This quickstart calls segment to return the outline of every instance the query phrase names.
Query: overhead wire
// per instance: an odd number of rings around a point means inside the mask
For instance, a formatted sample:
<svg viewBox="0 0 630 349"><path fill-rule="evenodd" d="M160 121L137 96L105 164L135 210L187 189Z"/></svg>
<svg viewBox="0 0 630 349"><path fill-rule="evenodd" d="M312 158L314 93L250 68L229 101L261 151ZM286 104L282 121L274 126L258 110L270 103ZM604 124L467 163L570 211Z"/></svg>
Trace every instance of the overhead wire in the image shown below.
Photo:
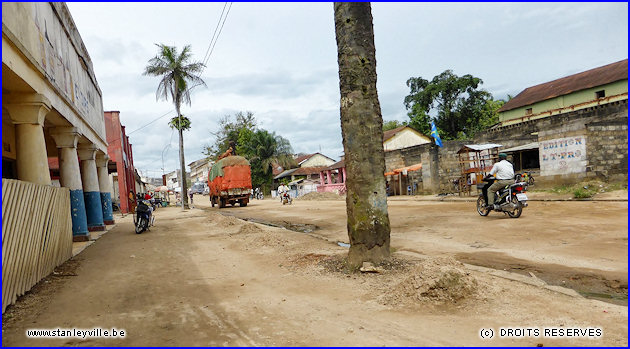
<svg viewBox="0 0 630 349"><path fill-rule="evenodd" d="M223 17L223 22L221 23L221 27L219 30L218 34L217 34L209 54L207 58L205 59L204 64L205 66L209 60L213 52L219 37L221 33L228 16L231 9L232 3L231 1L227 11L227 12L224 18Z"/></svg>
<svg viewBox="0 0 630 349"><path fill-rule="evenodd" d="M212 37L205 54L203 62L204 65L200 74L201 75L205 69L206 65L210 58L213 52L219 37L221 33L228 16L231 9L232 3L230 2L228 8L228 2L226 2L223 7L221 14L218 20ZM173 109L165 114L155 119L135 130L128 133L127 135L130 135L150 125L166 116L174 111ZM192 90L196 85L189 88L188 91ZM225 11L227 6L227 12Z"/></svg>
<svg viewBox="0 0 630 349"><path fill-rule="evenodd" d="M216 44L224 26L232 6L232 2L229 2L229 7L227 1L223 7L221 14L217 22L214 32L207 49L202 62L203 66L201 72L198 74L201 75L205 69L208 62L216 46ZM145 128L175 111L176 110L172 110L142 126L126 134L128 136L132 134ZM190 91L195 87L199 85L199 84L192 86L187 90ZM174 128L170 138L169 144L171 145Z"/></svg>

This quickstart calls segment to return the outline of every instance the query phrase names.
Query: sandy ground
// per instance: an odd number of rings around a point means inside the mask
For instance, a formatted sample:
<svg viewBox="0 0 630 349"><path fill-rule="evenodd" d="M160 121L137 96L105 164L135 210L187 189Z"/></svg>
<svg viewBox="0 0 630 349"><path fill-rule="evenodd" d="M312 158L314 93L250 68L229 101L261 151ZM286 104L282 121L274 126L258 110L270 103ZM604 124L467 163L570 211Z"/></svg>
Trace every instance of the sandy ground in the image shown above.
<svg viewBox="0 0 630 349"><path fill-rule="evenodd" d="M374 273L348 273L342 261L348 250L336 242L347 242L344 201L295 201L290 207L273 200L253 201L245 208L209 208L207 197L195 196L196 208L185 212L177 208L158 209L154 228L138 236L133 231L131 216L117 219L117 226L38 285L3 314L3 346L337 346L448 346L461 345L494 346L627 346L627 221L627 202L532 202L520 219L511 219L496 213L480 218L471 202L444 202L390 199L393 259ZM125 339L98 338L30 339L25 336L26 329L88 328L125 329ZM543 336L545 327L563 329L601 328L602 336L596 338ZM540 337L500 337L500 328L538 328ZM552 289L554 284L562 285L608 300L587 299L567 288ZM240 220L233 216L289 227L306 233ZM493 339L481 338L482 330L493 329Z"/></svg>

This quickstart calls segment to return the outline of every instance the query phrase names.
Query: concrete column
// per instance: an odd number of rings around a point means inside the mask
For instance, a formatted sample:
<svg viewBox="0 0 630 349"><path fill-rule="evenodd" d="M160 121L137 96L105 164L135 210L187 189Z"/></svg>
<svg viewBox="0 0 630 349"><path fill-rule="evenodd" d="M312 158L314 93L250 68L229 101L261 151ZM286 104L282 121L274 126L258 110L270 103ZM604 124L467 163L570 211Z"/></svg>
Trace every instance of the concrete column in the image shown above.
<svg viewBox="0 0 630 349"><path fill-rule="evenodd" d="M103 215L104 224L111 225L115 223L113 216L111 193L112 191L111 183L109 179L108 166L107 168L109 156L100 152L96 154L96 162L100 193L101 202L101 206Z"/></svg>
<svg viewBox="0 0 630 349"><path fill-rule="evenodd" d="M70 192L73 241L90 241L90 235L88 228L84 197L82 182L77 151L77 145L79 134L76 128L72 127L59 127L51 130L51 135L54 140L59 151L60 186L69 188Z"/></svg>
<svg viewBox="0 0 630 349"><path fill-rule="evenodd" d="M320 171L320 185L324 186L323 185L325 184L324 179L324 172L322 171Z"/></svg>
<svg viewBox="0 0 630 349"><path fill-rule="evenodd" d="M331 177L331 171L329 170L326 171L327 182L328 184L332 184Z"/></svg>
<svg viewBox="0 0 630 349"><path fill-rule="evenodd" d="M342 170L342 177L343 175L342 183L345 183L346 181L346 168L344 167L340 170Z"/></svg>
<svg viewBox="0 0 630 349"><path fill-rule="evenodd" d="M95 159L97 148L91 145L81 146L78 148L78 152L81 162L81 175L83 187L86 209L88 228L89 231L94 231L105 230L105 225L104 225L100 191Z"/></svg>
<svg viewBox="0 0 630 349"><path fill-rule="evenodd" d="M51 185L51 181L47 158L47 154L43 128L44 120L46 115L51 109L51 103L47 98L39 94L12 94L8 96L3 96L3 108L6 108L12 121L15 125L16 144L17 172L18 179L25 181L46 185Z"/></svg>

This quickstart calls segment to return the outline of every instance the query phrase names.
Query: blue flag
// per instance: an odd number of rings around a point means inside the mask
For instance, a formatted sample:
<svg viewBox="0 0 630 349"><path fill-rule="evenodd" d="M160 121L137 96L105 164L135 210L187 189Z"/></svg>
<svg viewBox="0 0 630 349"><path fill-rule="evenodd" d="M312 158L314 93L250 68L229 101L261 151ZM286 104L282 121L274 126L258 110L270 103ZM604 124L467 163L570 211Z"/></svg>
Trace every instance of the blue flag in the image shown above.
<svg viewBox="0 0 630 349"><path fill-rule="evenodd" d="M436 127L434 123L435 122L431 122L431 135L435 140L436 145L440 146L438 147L443 147L442 142L440 138Z"/></svg>

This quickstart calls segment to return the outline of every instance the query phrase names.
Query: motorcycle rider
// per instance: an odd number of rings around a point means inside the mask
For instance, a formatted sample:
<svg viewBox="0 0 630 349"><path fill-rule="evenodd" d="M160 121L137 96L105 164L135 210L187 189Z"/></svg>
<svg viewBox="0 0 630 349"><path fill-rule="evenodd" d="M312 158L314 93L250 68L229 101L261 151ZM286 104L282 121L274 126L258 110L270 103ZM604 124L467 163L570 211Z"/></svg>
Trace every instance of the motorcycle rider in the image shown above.
<svg viewBox="0 0 630 349"><path fill-rule="evenodd" d="M498 210L500 206L494 204L495 197L495 193L502 188L512 183L514 178L514 171L513 166L507 159L507 154L503 153L498 154L499 161L493 165L492 169L490 170L489 175L493 175L496 177L496 181L488 188L488 194L487 192L488 200L488 208Z"/></svg>
<svg viewBox="0 0 630 349"><path fill-rule="evenodd" d="M284 183L280 185L277 190L278 196L280 197L280 201L282 202L282 198L284 193L288 193L289 191L289 189Z"/></svg>

